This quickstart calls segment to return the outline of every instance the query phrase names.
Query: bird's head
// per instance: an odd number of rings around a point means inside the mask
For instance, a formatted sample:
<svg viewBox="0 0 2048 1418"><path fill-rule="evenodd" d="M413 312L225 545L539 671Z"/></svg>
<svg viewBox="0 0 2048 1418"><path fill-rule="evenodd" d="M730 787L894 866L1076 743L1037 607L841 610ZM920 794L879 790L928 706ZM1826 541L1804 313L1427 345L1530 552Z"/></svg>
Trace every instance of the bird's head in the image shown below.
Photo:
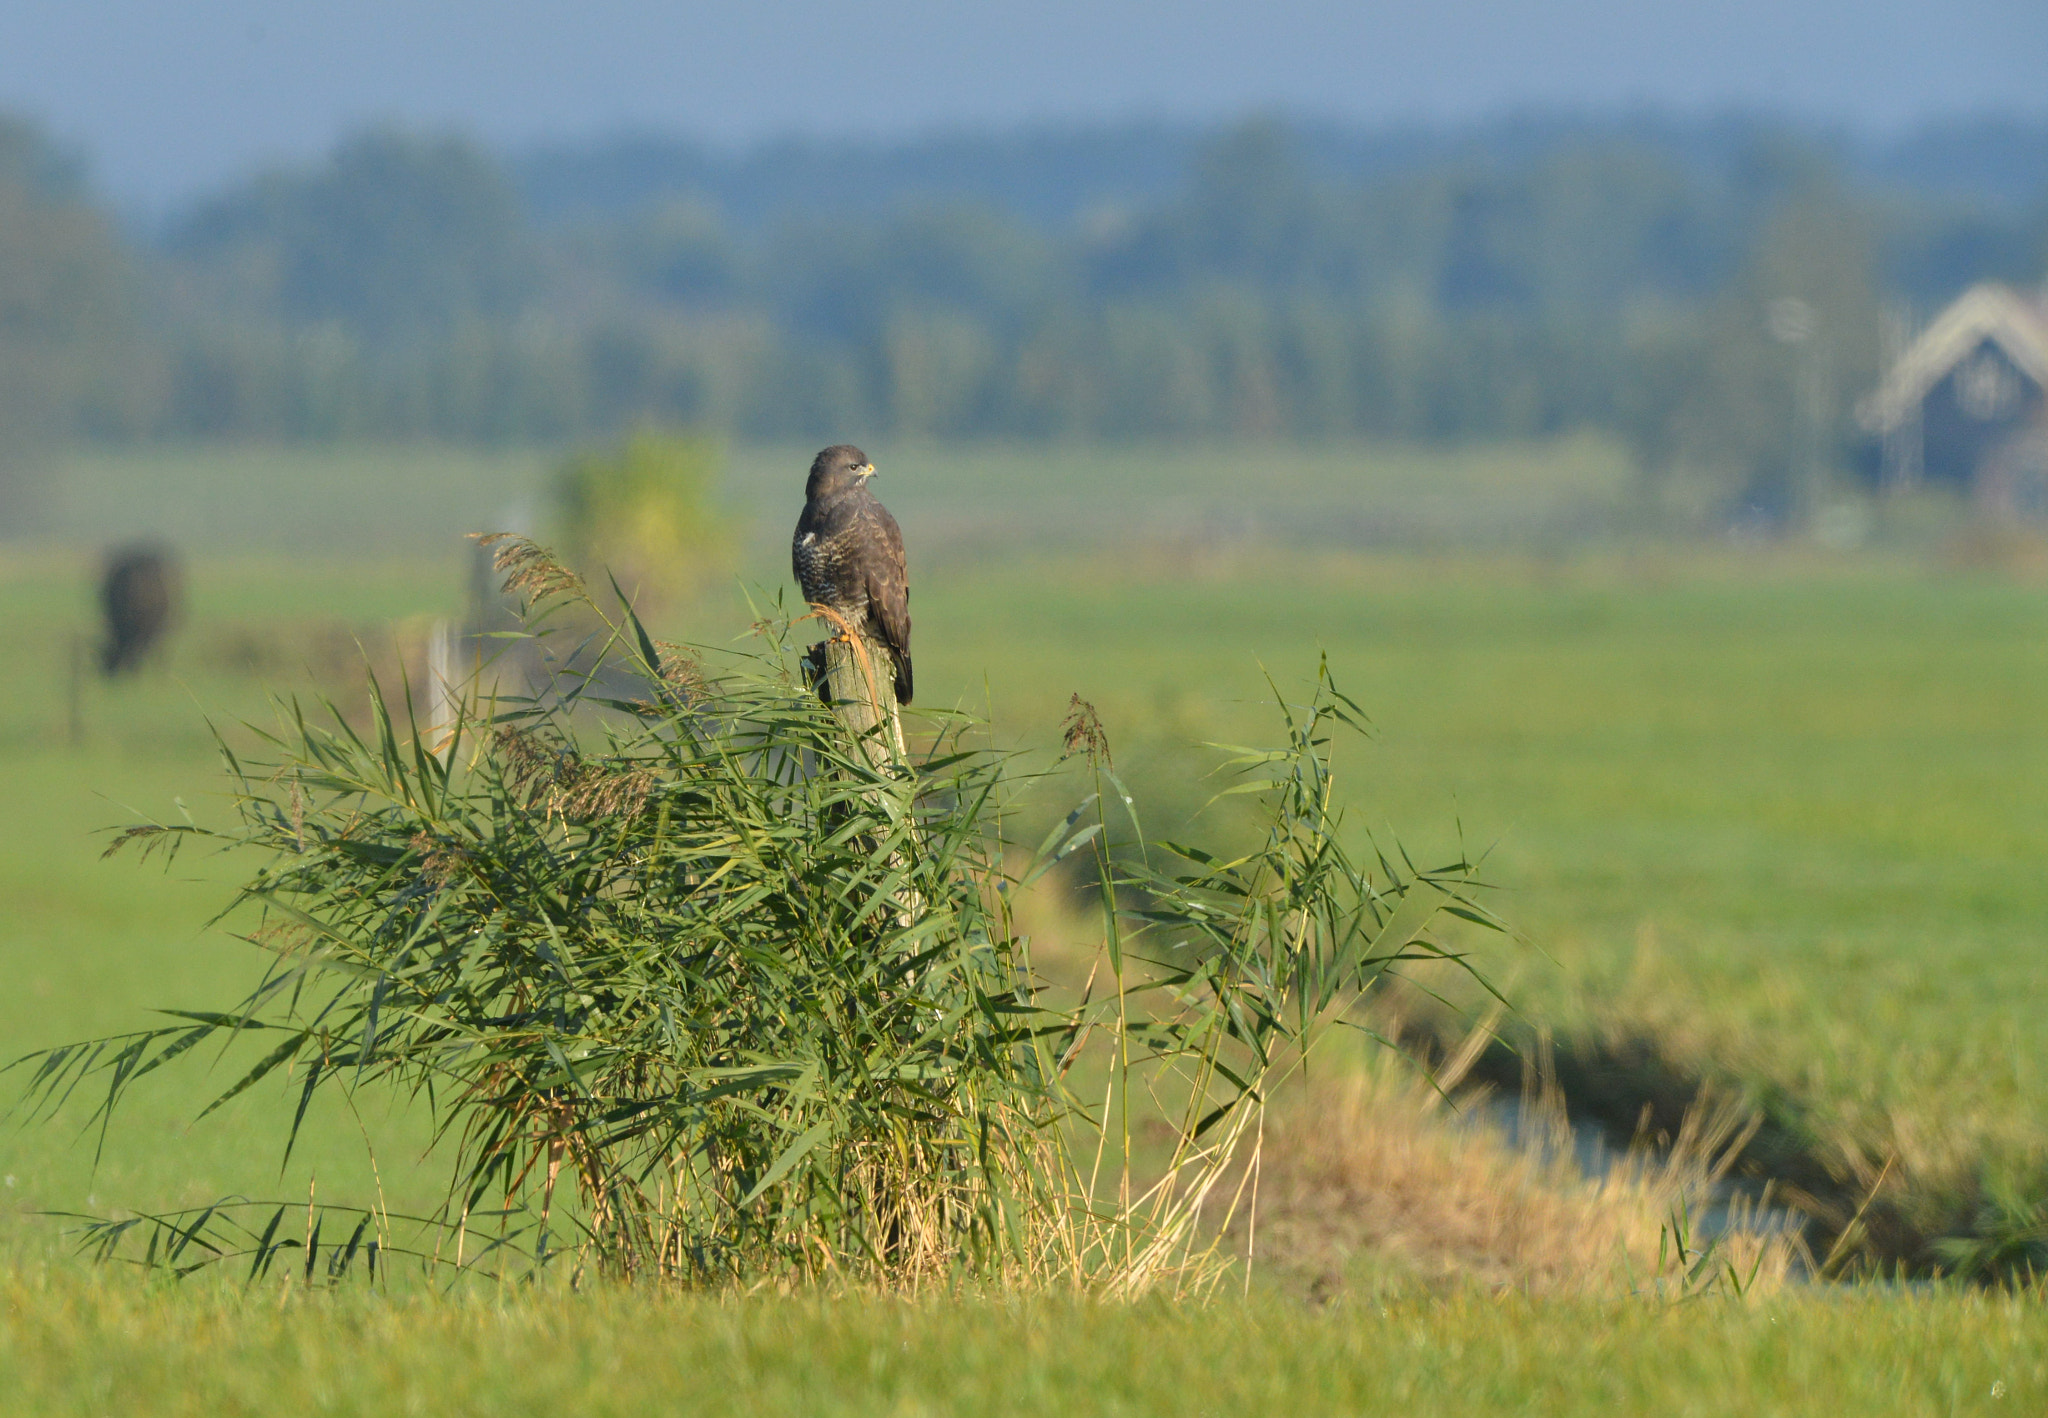
<svg viewBox="0 0 2048 1418"><path fill-rule="evenodd" d="M875 474L875 468L862 451L851 445L836 445L822 450L813 461L807 483L806 495L808 499L830 498L859 487Z"/></svg>

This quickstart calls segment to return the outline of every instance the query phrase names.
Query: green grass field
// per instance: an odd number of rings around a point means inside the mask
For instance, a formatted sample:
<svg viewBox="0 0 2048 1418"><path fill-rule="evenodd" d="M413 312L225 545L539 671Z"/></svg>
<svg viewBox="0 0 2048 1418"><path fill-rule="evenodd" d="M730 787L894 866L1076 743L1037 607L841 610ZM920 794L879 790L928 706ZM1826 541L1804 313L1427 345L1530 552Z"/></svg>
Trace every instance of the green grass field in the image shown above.
<svg viewBox="0 0 2048 1418"><path fill-rule="evenodd" d="M2045 1155L2048 983L2036 966L2048 898L2038 866L2048 842L2048 588L1897 549L1838 556L1720 546L1656 549L1567 533L1614 526L1623 467L1603 444L1572 442L1455 454L1389 450L873 450L912 547L920 701L992 709L1001 735L1048 746L1072 692L1100 705L1119 760L1162 826L1204 802L1205 741L1256 742L1276 733L1263 674L1299 687L1323 654L1378 730L1340 760L1360 828L1392 832L1421 859L1484 849L1498 908L1531 942L1474 941L1527 1020L1565 1035L1643 1034L1690 1068L1796 1106L1813 1127L1928 1179L1989 1165L2023 1174ZM296 1394L326 1412L389 1406L446 1353L430 1410L678 1407L915 1412L1061 1407L1186 1412L1191 1391L1232 1412L1254 1402L1344 1410L1504 1403L1526 1409L1975 1411L1997 1383L2038 1408L2045 1381L2039 1304L1938 1295L1799 1293L1763 1309L1560 1306L1399 1299L1385 1320L1361 1300L1322 1318L1288 1307L1103 1315L1025 1306L932 1310L866 1303L511 1300L420 1312L361 1304L267 1312L34 1276L49 1226L20 1218L0 1362L48 1412L118 1401L187 1363L193 1406L232 1411ZM97 829L143 816L220 810L203 717L254 713L315 625L381 626L461 610L459 531L537 493L543 458L379 451L92 456L75 463L43 549L0 551L0 654L13 669L0 696L0 959L15 987L0 996L5 1053L134 1024L147 1005L218 1006L249 974L247 951L203 927L233 877L232 864L99 862ZM286 1101L255 1094L188 1128L213 1076L165 1077L115 1129L96 1172L81 1119L0 1135L0 1168L18 1205L89 1209L255 1195L424 1196L410 1118L322 1116L283 1177L272 1141ZM165 529L192 549L192 618L167 665L136 684L86 689L81 742L66 742L63 657L88 616L86 547L96 526ZM728 495L749 526L748 578L775 587L803 454L742 449ZM745 621L737 602L657 630L680 638L727 636ZM547 1353L522 1387L498 1354ZM118 1355L85 1389L82 1355Z"/></svg>
<svg viewBox="0 0 2048 1418"><path fill-rule="evenodd" d="M1379 544L1520 544L1577 537L1607 524L1630 475L1628 459L1617 443L1581 436L1539 443L1479 447L1455 453L1400 447L1238 445L1230 442L1070 449L1001 445L876 448L885 491L921 554L983 555L993 547L1119 545L1134 532L1148 540L1202 545L1264 531L1336 546L1364 539ZM418 447L103 449L71 455L60 467L35 529L40 540L91 546L110 538L147 534L220 552L406 556L433 555L465 532L535 521L544 515L549 455L526 451L494 452ZM786 528L800 508L809 447L734 447L727 460L726 499L751 524L754 554L773 570L786 558Z"/></svg>
<svg viewBox="0 0 2048 1418"><path fill-rule="evenodd" d="M2048 1325L2038 1301L1962 1296L1861 1295L1748 1308L1720 1305L1660 1311L1640 1304L1535 1304L1470 1297L1324 1309L1227 1301L1192 1309L1153 1302L1116 1309L1059 1302L752 1298L730 1301L596 1294L430 1302L346 1297L285 1304L194 1292L173 1297L20 1276L1 1288L0 1373L12 1412L242 1415L264 1413L917 1415L1087 1413L1138 1415L1512 1413L1991 1414L2036 1412L2048 1398Z"/></svg>

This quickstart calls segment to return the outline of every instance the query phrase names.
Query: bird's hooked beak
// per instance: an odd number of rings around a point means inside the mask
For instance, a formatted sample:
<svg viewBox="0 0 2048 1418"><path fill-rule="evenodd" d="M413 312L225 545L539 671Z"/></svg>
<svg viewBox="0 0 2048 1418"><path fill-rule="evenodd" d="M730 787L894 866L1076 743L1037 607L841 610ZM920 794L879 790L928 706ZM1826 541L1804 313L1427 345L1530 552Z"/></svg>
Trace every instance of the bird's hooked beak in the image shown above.
<svg viewBox="0 0 2048 1418"><path fill-rule="evenodd" d="M876 467L871 463L867 463L855 469L856 474L864 480L874 477L876 473Z"/></svg>

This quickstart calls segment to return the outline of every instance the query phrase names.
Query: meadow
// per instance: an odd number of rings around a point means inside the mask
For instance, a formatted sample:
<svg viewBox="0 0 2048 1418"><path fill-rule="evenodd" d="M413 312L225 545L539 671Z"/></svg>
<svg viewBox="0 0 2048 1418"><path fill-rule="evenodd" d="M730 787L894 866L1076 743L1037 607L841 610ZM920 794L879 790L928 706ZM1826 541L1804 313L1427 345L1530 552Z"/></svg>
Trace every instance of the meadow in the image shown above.
<svg viewBox="0 0 2048 1418"><path fill-rule="evenodd" d="M2048 1352L2038 1300L1870 1293L1749 1308L1721 1305L1660 1310L1636 1303L1541 1303L1470 1296L1323 1309L1227 1300L1196 1309L1149 1303L1112 1308L1048 1299L949 1302L762 1296L733 1301L623 1294L381 1302L352 1296L286 1304L211 1293L169 1296L18 1275L5 1282L0 1367L13 1411L58 1414L140 1411L169 1414L440 1412L450 1414L1038 1414L1223 1415L1248 1411L1362 1414L1503 1410L1540 1415L1609 1412L1805 1414L1836 1409L1873 1415L2028 1412L2048 1397Z"/></svg>
<svg viewBox="0 0 2048 1418"><path fill-rule="evenodd" d="M1951 1221L2004 1205L2023 1231L2048 1135L2037 945L2044 900L2048 587L1923 530L1839 553L1750 543L1660 544L1628 534L1626 460L1594 439L1446 452L1397 448L872 449L912 550L920 700L989 712L1002 738L1046 761L1070 694L1094 701L1154 827L1229 823L1208 801L1212 743L1268 742L1277 732L1270 685L1299 690L1323 654L1376 731L1339 755L1356 825L1427 860L1483 851L1495 907L1520 933L1469 942L1518 1011L1503 1027L1575 1042L1649 1041L1662 1063L1768 1110L1845 1188ZM1357 1290L1317 1318L1281 1294L1184 1314L987 1302L954 1311L862 1301L483 1300L425 1313L315 1297L263 1315L209 1289L184 1299L79 1275L33 1207L89 1211L247 1195L419 1195L415 1122L400 1113L319 1117L282 1176L273 1140L288 1100L256 1091L194 1127L188 1119L221 1080L198 1067L156 1080L96 1152L83 1115L0 1135L13 1269L0 1363L52 1412L87 1406L79 1356L120 1353L92 1393L105 1400L199 1354L194 1404L232 1411L278 1374L336 1412L400 1398L411 1353L452 1346L479 1359L445 1390L449 1410L591 1399L603 1373L631 1373L607 1403L748 1353L734 1406L892 1411L1090 1399L1114 1411L1184 1411L1188 1384L1243 1402L1511 1401L1540 1413L1611 1404L1802 1411L1820 1394L1875 1411L1964 1411L1993 1392L2042 1393L2037 1301L1811 1286L1756 1306L1504 1301ZM34 539L1 550L0 873L0 1035L8 1053L135 1024L146 1007L217 1005L250 975L248 951L207 926L237 866L183 856L168 870L98 859L109 825L222 810L206 720L261 714L265 690L331 672L338 627L376 639L464 608L463 529L542 517L546 456L404 449L81 454L67 469ZM133 683L84 686L75 741L67 723L66 656L90 622L90 550L104 535L165 534L190 551L191 616L164 664ZM740 578L773 594L804 461L802 449L735 449L727 498L748 539ZM674 638L727 638L749 617L738 595L657 627ZM518 1393L496 1385L491 1355L535 1345L567 1356ZM376 1364L355 1364L343 1334L381 1335ZM597 1332L622 1337L607 1370L589 1355ZM676 1329L699 1349L651 1350ZM1006 1387L1004 1356L1036 1377Z"/></svg>

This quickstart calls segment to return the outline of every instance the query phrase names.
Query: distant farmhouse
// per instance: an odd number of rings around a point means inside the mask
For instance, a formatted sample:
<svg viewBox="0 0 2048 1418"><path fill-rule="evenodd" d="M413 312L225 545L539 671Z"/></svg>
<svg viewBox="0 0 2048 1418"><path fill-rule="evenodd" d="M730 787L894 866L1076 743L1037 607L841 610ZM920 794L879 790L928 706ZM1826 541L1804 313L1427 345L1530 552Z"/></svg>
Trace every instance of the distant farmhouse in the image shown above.
<svg viewBox="0 0 2048 1418"><path fill-rule="evenodd" d="M1988 284L1972 287L1901 351L1882 383L1858 408L1865 429L1883 439L1883 478L1887 488L1902 489L1924 483L1956 487L1989 511L2010 516L2048 517L2048 356L2048 296Z"/></svg>

